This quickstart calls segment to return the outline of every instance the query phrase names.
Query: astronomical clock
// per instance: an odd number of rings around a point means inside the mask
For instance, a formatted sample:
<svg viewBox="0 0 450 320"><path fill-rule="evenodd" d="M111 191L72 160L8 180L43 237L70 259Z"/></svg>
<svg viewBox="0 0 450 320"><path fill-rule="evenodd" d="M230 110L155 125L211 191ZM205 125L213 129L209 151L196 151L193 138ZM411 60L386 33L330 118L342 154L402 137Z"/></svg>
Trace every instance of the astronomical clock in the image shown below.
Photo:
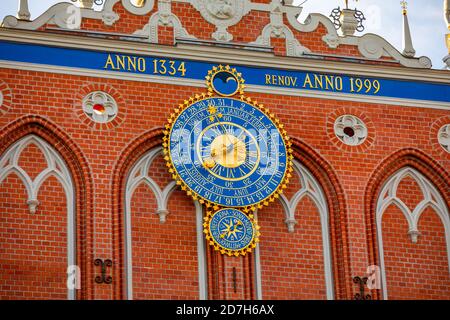
<svg viewBox="0 0 450 320"><path fill-rule="evenodd" d="M204 220L204 231L207 242L223 254L238 256L251 252L259 240L260 229L254 215L254 211L270 204L283 192L291 176L293 155L290 141L282 124L267 108L244 94L244 78L235 68L220 65L211 69L206 76L207 92L187 99L174 110L165 126L163 142L165 159L170 173L182 190L207 208Z"/></svg>

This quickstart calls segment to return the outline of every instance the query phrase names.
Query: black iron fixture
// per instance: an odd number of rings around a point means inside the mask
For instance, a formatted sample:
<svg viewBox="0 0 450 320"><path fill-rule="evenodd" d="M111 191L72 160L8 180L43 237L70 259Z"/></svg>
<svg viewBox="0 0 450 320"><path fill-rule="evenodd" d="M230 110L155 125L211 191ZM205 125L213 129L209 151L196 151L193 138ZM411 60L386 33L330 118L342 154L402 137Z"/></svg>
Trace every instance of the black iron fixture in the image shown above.
<svg viewBox="0 0 450 320"><path fill-rule="evenodd" d="M354 15L358 22L356 29L359 32L363 32L365 28L363 24L363 21L366 20L366 19L362 11L360 11L355 8L355 13Z"/></svg>
<svg viewBox="0 0 450 320"><path fill-rule="evenodd" d="M338 8L334 8L331 13L330 16L331 17L333 21L332 21L335 26L336 30L338 30L340 29L342 25L340 19L342 12L339 6Z"/></svg>
<svg viewBox="0 0 450 320"><path fill-rule="evenodd" d="M354 283L359 285L359 288L360 292L355 294L354 296L354 300L372 300L372 296L369 294L365 294L365 289L368 279L368 277L361 277L357 276L353 278L353 281Z"/></svg>
<svg viewBox="0 0 450 320"><path fill-rule="evenodd" d="M342 11L339 6L338 8L333 9L330 15L330 17L337 31L338 30L342 27L342 24L340 17L341 19ZM360 32L364 32L365 28L362 21L366 20L366 19L362 11L355 9L351 11L354 11L354 16L358 23L356 27L356 31Z"/></svg>
<svg viewBox="0 0 450 320"><path fill-rule="evenodd" d="M107 276L107 267L112 267L113 263L112 260L108 259L104 260L100 259L96 259L94 262L94 265L97 266L101 266L101 275L95 277L95 282L100 284L101 283L109 284L112 283L112 278L111 276Z"/></svg>

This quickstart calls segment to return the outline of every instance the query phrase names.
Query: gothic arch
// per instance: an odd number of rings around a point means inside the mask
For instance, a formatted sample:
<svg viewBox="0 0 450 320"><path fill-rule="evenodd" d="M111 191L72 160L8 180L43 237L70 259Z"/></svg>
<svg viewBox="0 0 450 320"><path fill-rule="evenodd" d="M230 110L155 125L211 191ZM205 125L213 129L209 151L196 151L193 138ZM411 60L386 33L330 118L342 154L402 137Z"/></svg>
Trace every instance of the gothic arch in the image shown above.
<svg viewBox="0 0 450 320"><path fill-rule="evenodd" d="M434 160L420 150L409 148L398 151L385 159L372 174L367 186L365 194L365 211L367 234L367 245L370 265L380 265L384 273L384 262L381 233L381 228L377 228L380 224L385 209L391 205L397 206L403 214L408 224L411 241L416 242L418 234L417 224L421 215L426 208L432 207L441 220L445 229L448 252L450 244L450 223L449 219L450 195L449 183L450 179L449 173ZM412 212L396 195L396 191L399 184L406 177L410 177L417 183L424 197ZM386 297L386 276L382 274L383 297ZM382 298L377 291L373 298Z"/></svg>
<svg viewBox="0 0 450 320"><path fill-rule="evenodd" d="M302 141L292 137L295 160L304 167L308 173L316 182L323 192L324 199L320 200L321 203L326 203L328 215L329 237L331 260L331 271L333 276L334 296L335 299L351 299L352 290L350 261L348 249L347 218L347 211L344 192L338 180L336 173L330 164L324 159L312 148Z"/></svg>
<svg viewBox="0 0 450 320"><path fill-rule="evenodd" d="M313 202L316 207L320 217L322 245L323 251L324 275L327 299L331 301L335 297L333 285L333 279L331 251L329 219L328 207L326 199L322 189L318 182L306 168L295 159L293 165L294 173L299 177L301 188L297 190L289 199L285 194L281 194L279 200L284 211L284 220L290 233L294 232L295 227L298 222L296 219L296 210L301 200L307 197ZM261 278L261 272L260 251L258 246L255 251L256 290L258 300L263 298Z"/></svg>
<svg viewBox="0 0 450 320"><path fill-rule="evenodd" d="M168 214L168 202L173 192L177 187L175 182L171 181L165 186L161 188L148 174L148 170L155 158L162 154L162 130L158 128L141 135L126 147L119 159L113 173L112 192L114 215L114 237L113 235L115 265L121 266L115 270L115 278L120 280L115 282L114 299L131 299L133 295L131 265L132 267L131 224L131 198L135 189L143 184L149 187L156 199L157 209L154 213L159 215L160 222L164 223ZM206 288L207 277L205 257L205 246L203 236L203 208L198 202L194 202L196 217L196 231L197 235L199 299L206 299L207 295Z"/></svg>
<svg viewBox="0 0 450 320"><path fill-rule="evenodd" d="M53 176L60 182L66 194L68 213L68 243L73 242L72 249L68 248L69 264L75 264L81 268L81 290L69 293L69 298L86 299L92 299L93 295L92 269L92 235L91 231L92 225L92 183L88 164L80 149L61 129L47 119L37 116L27 115L9 124L1 130L0 139L0 181L13 172L20 178L26 187L30 212L34 213L39 203L37 197L40 186L48 177ZM33 181L18 163L19 154L31 143L41 150L47 163L47 167ZM70 229L74 230L72 235Z"/></svg>

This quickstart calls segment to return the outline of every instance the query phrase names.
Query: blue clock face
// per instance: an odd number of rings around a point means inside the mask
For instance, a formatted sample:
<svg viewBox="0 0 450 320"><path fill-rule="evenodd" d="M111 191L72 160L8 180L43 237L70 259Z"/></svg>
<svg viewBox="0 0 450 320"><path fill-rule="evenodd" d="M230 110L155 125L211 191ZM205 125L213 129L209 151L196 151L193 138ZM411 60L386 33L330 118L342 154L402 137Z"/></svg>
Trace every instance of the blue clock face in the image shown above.
<svg viewBox="0 0 450 320"><path fill-rule="evenodd" d="M229 207L244 207L253 206L267 199L276 192L282 184L287 171L289 158L287 154L286 142L272 119L262 111L247 102L231 98L220 98L213 97L200 100L188 106L178 114L173 123L168 138L168 146L169 154L173 168L180 179L196 196L212 204Z"/></svg>
<svg viewBox="0 0 450 320"><path fill-rule="evenodd" d="M255 230L252 222L247 215L236 209L223 209L216 212L211 218L209 224L209 228L212 239L223 249L234 251L242 250L251 245L255 235Z"/></svg>

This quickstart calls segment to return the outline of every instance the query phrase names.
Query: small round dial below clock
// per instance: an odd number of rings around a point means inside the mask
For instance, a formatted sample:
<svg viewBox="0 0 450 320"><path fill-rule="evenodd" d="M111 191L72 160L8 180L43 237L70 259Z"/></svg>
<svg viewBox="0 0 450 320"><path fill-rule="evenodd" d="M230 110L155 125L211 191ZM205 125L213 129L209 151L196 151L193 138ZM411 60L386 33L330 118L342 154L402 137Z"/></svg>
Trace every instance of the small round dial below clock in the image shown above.
<svg viewBox="0 0 450 320"><path fill-rule="evenodd" d="M235 256L244 255L256 247L256 244L259 240L259 227L253 215L247 215L240 211L232 208L226 208L218 211L213 214L209 212L205 218L204 231L206 238L210 245L213 245L217 251L221 251L221 253Z"/></svg>
<svg viewBox="0 0 450 320"><path fill-rule="evenodd" d="M182 186L186 190L195 197L214 205L230 207L252 207L263 202L271 201L280 193L290 174L292 157L285 133L273 116L267 114L249 100L210 97L186 104L172 117L170 130L166 131L166 150L168 162L171 171Z"/></svg>

